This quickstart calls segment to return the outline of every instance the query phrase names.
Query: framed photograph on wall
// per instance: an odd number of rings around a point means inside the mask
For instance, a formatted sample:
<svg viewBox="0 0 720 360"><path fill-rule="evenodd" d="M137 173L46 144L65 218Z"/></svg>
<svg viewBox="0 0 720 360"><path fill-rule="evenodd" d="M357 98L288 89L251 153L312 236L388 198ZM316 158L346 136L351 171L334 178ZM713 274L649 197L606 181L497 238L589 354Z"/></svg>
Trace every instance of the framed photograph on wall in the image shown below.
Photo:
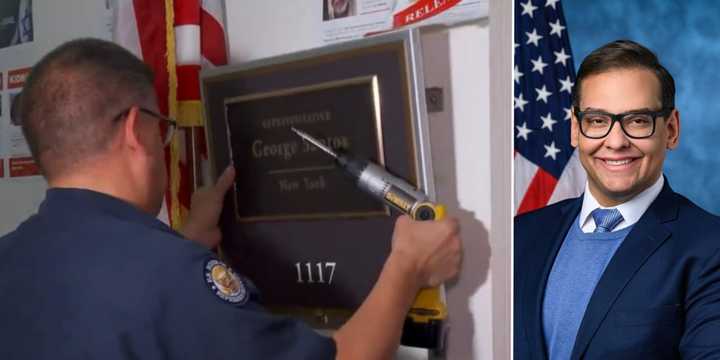
<svg viewBox="0 0 720 360"><path fill-rule="evenodd" d="M32 0L3 0L0 4L0 49L24 43L31 42L34 40L34 30L32 4Z"/></svg>

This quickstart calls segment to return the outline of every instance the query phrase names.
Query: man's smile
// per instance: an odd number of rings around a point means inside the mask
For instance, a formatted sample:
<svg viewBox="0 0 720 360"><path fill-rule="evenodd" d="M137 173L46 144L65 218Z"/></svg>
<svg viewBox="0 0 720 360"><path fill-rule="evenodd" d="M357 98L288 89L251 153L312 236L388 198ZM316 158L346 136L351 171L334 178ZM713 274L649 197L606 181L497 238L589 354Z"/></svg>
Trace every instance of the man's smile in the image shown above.
<svg viewBox="0 0 720 360"><path fill-rule="evenodd" d="M620 171L629 169L633 167L639 163L638 160L642 157L636 156L626 156L624 157L596 157L595 160L600 163L602 167L610 171Z"/></svg>

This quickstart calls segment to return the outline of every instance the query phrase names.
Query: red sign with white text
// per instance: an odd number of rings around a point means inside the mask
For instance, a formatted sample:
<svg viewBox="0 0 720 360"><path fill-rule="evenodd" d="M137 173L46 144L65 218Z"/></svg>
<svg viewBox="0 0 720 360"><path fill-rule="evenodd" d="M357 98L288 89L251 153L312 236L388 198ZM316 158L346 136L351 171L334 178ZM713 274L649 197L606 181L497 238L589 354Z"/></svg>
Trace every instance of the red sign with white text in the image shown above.
<svg viewBox="0 0 720 360"><path fill-rule="evenodd" d="M13 158L9 159L9 177L21 177L41 175L39 169L32 157L20 157L18 158Z"/></svg>
<svg viewBox="0 0 720 360"><path fill-rule="evenodd" d="M22 88L23 87L27 77L32 69L30 68L23 68L21 69L17 69L8 71L8 89Z"/></svg>
<svg viewBox="0 0 720 360"><path fill-rule="evenodd" d="M462 0L420 0L411 6L395 14L393 20L393 27L395 28L400 27L418 22L439 14L457 4Z"/></svg>

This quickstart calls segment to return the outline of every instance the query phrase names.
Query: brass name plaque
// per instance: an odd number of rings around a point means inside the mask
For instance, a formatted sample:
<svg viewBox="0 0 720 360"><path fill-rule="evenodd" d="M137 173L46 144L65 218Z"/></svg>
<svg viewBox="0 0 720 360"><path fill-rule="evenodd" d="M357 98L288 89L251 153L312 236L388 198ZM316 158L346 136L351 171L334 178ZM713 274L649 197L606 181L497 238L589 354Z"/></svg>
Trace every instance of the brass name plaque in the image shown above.
<svg viewBox="0 0 720 360"><path fill-rule="evenodd" d="M295 135L290 129L295 127L314 135L331 148L384 164L382 129L378 81L376 75L353 78L224 99L230 157L238 170L234 195L236 220L242 222L389 216L389 208L357 190L354 182L335 166L332 158Z"/></svg>

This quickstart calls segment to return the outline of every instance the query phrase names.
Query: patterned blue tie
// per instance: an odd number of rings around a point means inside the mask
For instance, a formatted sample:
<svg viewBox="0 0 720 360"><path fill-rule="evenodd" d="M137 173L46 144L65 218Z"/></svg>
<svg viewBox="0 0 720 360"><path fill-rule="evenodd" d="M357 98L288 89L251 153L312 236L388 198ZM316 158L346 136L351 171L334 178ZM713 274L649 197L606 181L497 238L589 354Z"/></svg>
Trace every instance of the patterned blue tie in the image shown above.
<svg viewBox="0 0 720 360"><path fill-rule="evenodd" d="M595 222L596 226L594 232L597 233L611 232L623 219L621 214L616 208L610 209L605 209L597 208L591 212L591 216L592 216Z"/></svg>

